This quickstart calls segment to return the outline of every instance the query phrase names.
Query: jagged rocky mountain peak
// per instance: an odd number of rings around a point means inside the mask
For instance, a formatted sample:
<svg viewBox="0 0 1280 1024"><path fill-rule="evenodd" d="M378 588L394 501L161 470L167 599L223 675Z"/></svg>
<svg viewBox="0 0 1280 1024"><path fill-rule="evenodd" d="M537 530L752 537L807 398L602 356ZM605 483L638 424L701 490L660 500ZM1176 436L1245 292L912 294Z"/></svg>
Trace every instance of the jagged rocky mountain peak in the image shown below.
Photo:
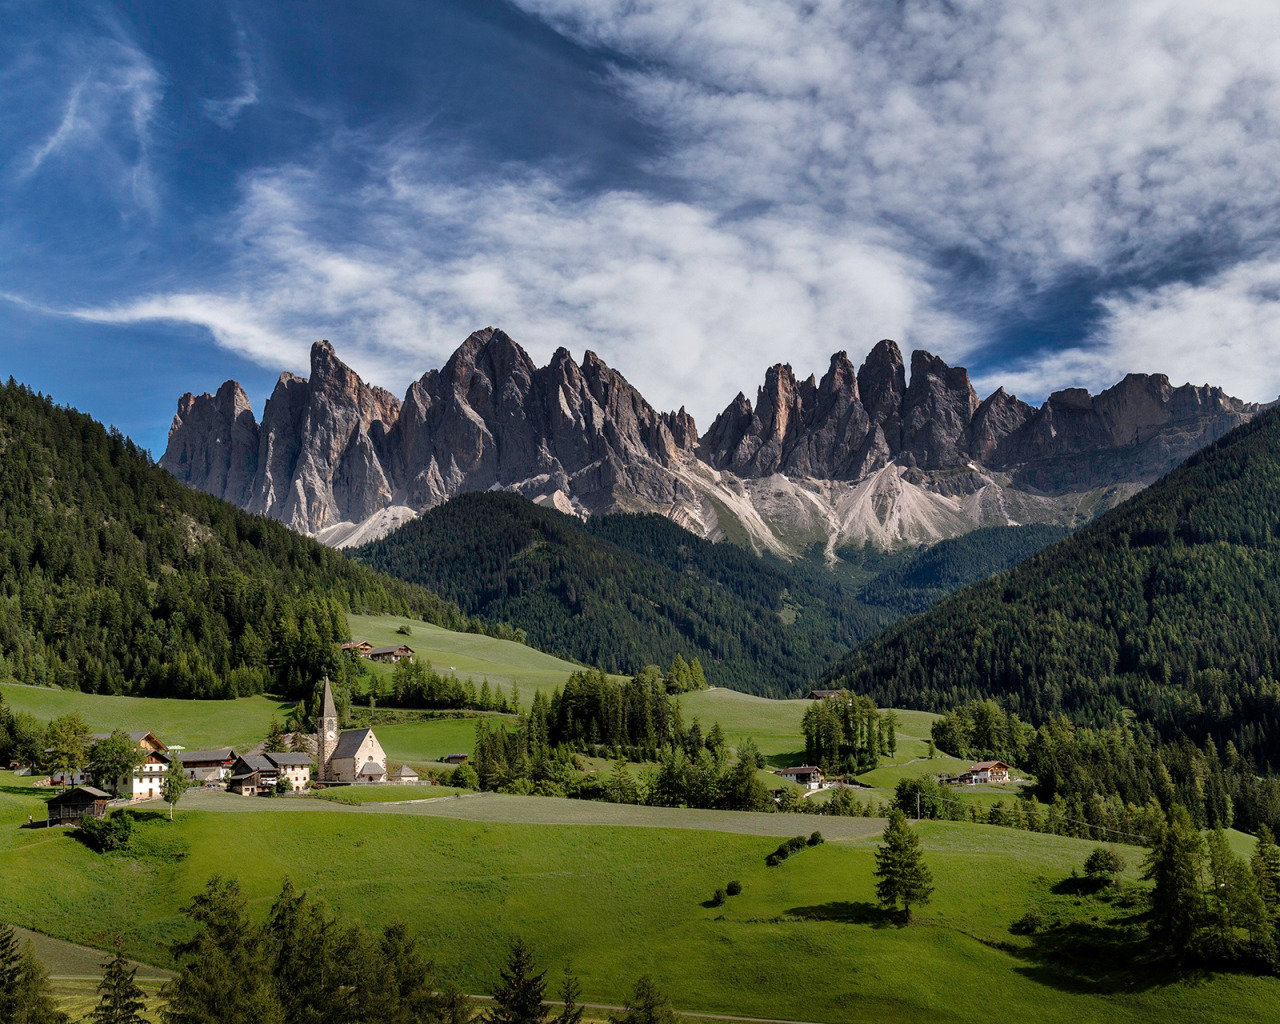
<svg viewBox="0 0 1280 1024"><path fill-rule="evenodd" d="M258 423L244 390L229 380L213 395L182 395L161 464L180 480L337 544L372 538L460 492L503 488L567 512L656 511L705 536L736 535L785 554L815 543L897 545L927 542L998 522L1070 522L1086 493L1099 492L1096 507L1120 499L1257 411L1214 387L1172 386L1164 375L1132 374L1095 397L1080 387L1056 391L1038 409L999 389L980 402L966 371L920 348L911 353L910 375L895 341L881 340L857 369L845 350L833 353L825 373L799 379L789 362L769 367L753 401L740 391L701 437L688 411L659 412L615 369L589 349L579 362L562 346L542 368L504 331L490 326L469 335L444 363L411 383L402 400L359 377L325 340L311 346L309 378L282 373Z"/></svg>

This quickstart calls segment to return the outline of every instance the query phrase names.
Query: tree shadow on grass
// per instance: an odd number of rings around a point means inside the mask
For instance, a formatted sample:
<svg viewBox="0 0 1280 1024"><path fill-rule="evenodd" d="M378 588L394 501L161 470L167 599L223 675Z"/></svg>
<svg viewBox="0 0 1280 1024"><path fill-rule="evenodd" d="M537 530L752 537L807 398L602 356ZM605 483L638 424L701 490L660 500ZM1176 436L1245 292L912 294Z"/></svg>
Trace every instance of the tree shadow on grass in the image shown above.
<svg viewBox="0 0 1280 1024"><path fill-rule="evenodd" d="M864 924L879 928L902 925L903 921L900 913L885 910L874 904L863 902L838 901L812 906L791 908L784 913L787 917L806 920L828 921L851 924Z"/></svg>
<svg viewBox="0 0 1280 1024"><path fill-rule="evenodd" d="M1011 952L1028 963L1016 969L1019 973L1040 983L1063 991L1102 994L1147 991L1189 977L1152 948L1144 924L1144 915L1137 913L1104 921L1080 920L1049 924L1029 933L1029 947L1011 947Z"/></svg>

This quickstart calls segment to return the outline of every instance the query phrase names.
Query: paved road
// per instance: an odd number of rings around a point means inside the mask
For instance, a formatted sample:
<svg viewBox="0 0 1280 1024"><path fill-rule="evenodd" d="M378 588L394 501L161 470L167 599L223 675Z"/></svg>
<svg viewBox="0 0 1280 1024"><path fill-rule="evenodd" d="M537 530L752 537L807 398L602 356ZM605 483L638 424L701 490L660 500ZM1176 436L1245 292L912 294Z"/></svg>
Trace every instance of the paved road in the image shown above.
<svg viewBox="0 0 1280 1024"><path fill-rule="evenodd" d="M879 834L885 826L882 819L649 807L543 797L525 797L497 794L476 794L471 796L430 798L405 802L350 805L308 797L244 797L222 792L196 791L183 796L179 809L225 812L311 812L444 817L479 822L544 825L588 825L687 829L784 838L817 830L829 839L857 839Z"/></svg>

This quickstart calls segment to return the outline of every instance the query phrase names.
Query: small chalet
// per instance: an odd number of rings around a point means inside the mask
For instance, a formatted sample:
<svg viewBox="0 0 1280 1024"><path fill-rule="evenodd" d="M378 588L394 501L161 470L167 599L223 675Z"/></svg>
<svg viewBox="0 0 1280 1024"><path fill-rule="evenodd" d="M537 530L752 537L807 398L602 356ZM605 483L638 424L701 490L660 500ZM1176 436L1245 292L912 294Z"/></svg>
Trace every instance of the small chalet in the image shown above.
<svg viewBox="0 0 1280 1024"><path fill-rule="evenodd" d="M184 751L176 755L189 779L197 783L223 782L231 776L236 760L236 756L232 748L219 748L210 750Z"/></svg>
<svg viewBox="0 0 1280 1024"><path fill-rule="evenodd" d="M443 764L458 765L467 763L468 759L468 755L464 753L454 753L446 755L442 760Z"/></svg>
<svg viewBox="0 0 1280 1024"><path fill-rule="evenodd" d="M1010 766L1000 760L979 762L973 765L964 773L960 776L959 781L963 784L1009 783Z"/></svg>
<svg viewBox="0 0 1280 1024"><path fill-rule="evenodd" d="M419 776L414 770L407 765L403 765L391 775L391 781L395 783L406 784L418 783L420 781Z"/></svg>
<svg viewBox="0 0 1280 1024"><path fill-rule="evenodd" d="M228 787L231 793L246 796L253 796L263 791L260 773L251 771L234 774L228 779Z"/></svg>
<svg viewBox="0 0 1280 1024"><path fill-rule="evenodd" d="M403 660L412 663L414 659L414 652L412 648L404 644L399 645L371 648L365 656L376 662L391 663L397 663Z"/></svg>
<svg viewBox="0 0 1280 1024"><path fill-rule="evenodd" d="M108 803L112 798L108 793L91 786L84 785L75 787L58 794L48 801L47 810L47 824L52 825L78 824L85 817L100 819L105 816Z"/></svg>
<svg viewBox="0 0 1280 1024"><path fill-rule="evenodd" d="M361 657L369 657L373 647L369 641L365 640L359 640L341 644L341 650L346 653L355 655Z"/></svg>
<svg viewBox="0 0 1280 1024"><path fill-rule="evenodd" d="M807 700L821 700L837 696L843 693L843 690L829 689L814 689L809 692Z"/></svg>
<svg viewBox="0 0 1280 1024"><path fill-rule="evenodd" d="M824 782L823 772L819 767L804 765L783 769L775 772L775 774L794 782L809 790L816 790L821 788Z"/></svg>

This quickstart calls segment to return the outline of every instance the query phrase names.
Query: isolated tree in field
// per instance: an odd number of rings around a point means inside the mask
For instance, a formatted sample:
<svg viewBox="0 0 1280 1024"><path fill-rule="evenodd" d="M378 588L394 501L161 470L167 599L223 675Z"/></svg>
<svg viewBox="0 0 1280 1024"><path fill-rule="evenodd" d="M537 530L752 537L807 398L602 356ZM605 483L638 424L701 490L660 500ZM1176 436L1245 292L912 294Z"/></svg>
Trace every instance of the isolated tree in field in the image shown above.
<svg viewBox="0 0 1280 1024"><path fill-rule="evenodd" d="M884 908L895 912L900 904L905 917L909 922L912 906L928 903L934 889L931 873L924 863L918 837L908 826L906 818L900 809L895 808L890 811L883 837L883 844L876 852L877 897Z"/></svg>
<svg viewBox="0 0 1280 1024"><path fill-rule="evenodd" d="M1117 881L1120 874L1125 870L1126 864L1123 858L1114 848L1098 846L1092 851L1084 863L1085 872L1088 877L1105 883L1114 885Z"/></svg>
<svg viewBox="0 0 1280 1024"><path fill-rule="evenodd" d="M662 994L653 978L646 974L637 980L631 997L627 1000L623 1013L619 1016L610 1015L608 1019L613 1024L678 1024L679 1018L666 997Z"/></svg>
<svg viewBox="0 0 1280 1024"><path fill-rule="evenodd" d="M581 984L577 978L572 972L570 963L566 963L564 969L564 976L561 989L561 1009L550 1024L580 1024L584 1011L578 1000L581 993Z"/></svg>
<svg viewBox="0 0 1280 1024"><path fill-rule="evenodd" d="M184 770L180 759L175 754L171 760L161 784L161 793L164 800L169 805L169 818L173 821L173 814L175 805L192 784Z"/></svg>
<svg viewBox="0 0 1280 1024"><path fill-rule="evenodd" d="M89 751L88 768L96 786L107 789L118 796L121 781L129 782L136 770L143 762L145 756L141 747L122 730L114 730L110 736L92 743Z"/></svg>
<svg viewBox="0 0 1280 1024"><path fill-rule="evenodd" d="M146 1009L145 992L135 983L136 967L131 967L123 952L123 939L118 935L115 940L116 954L103 965L104 975L98 986L99 1002L86 1019L86 1024L148 1024L148 1019L143 1015Z"/></svg>
<svg viewBox="0 0 1280 1024"><path fill-rule="evenodd" d="M518 938L512 943L505 968L501 970L498 986L493 991L493 1002L490 1009L481 1016L482 1024L544 1024L550 1015L550 1009L543 1005L546 985L545 972L536 972L532 954L522 939Z"/></svg>
<svg viewBox="0 0 1280 1024"><path fill-rule="evenodd" d="M88 759L90 744L90 734L87 724L77 711L54 719L49 723L45 738L45 766L52 772L63 772L69 781L70 773L85 766Z"/></svg>
<svg viewBox="0 0 1280 1024"><path fill-rule="evenodd" d="M1174 956L1184 957L1191 952L1198 932L1205 920L1205 906L1202 882L1203 860L1203 843L1186 809L1179 805L1170 810L1167 823L1155 840L1145 863L1144 879L1152 882L1148 928L1151 939Z"/></svg>
<svg viewBox="0 0 1280 1024"><path fill-rule="evenodd" d="M268 733L264 742L263 753L282 753L286 751L286 745L284 739L284 732L281 722L273 715L270 721Z"/></svg>

